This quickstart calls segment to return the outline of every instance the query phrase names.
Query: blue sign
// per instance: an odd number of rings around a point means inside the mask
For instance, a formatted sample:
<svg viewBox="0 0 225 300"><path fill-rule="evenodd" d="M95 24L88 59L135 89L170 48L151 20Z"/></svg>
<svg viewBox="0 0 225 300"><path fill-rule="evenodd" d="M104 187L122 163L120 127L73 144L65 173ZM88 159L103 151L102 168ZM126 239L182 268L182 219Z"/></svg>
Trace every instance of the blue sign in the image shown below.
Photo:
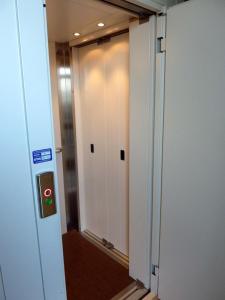
<svg viewBox="0 0 225 300"><path fill-rule="evenodd" d="M52 159L52 151L50 147L49 149L47 149L37 150L32 152L33 156L33 162L34 164L43 163L49 161L53 160Z"/></svg>

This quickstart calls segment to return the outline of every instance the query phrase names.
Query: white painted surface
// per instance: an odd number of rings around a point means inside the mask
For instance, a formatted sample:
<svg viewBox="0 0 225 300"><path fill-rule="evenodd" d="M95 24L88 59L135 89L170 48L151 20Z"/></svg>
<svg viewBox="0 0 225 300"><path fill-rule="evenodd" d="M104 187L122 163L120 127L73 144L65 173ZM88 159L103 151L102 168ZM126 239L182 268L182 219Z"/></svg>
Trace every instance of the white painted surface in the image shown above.
<svg viewBox="0 0 225 300"><path fill-rule="evenodd" d="M128 34L113 38L111 42L100 45L95 44L79 49L79 71L80 103L78 107L81 113L82 129L82 134L84 173L83 179L79 176L79 180L84 182L79 184L84 186L85 190L84 199L80 198L81 205L84 200L86 228L101 238L105 238L114 244L117 249L128 255L128 159L129 155L128 150L128 110L129 76L128 72L129 68L129 51ZM120 161L120 150L125 150L126 154L126 161ZM95 144L95 153L90 153L90 144ZM78 129L79 123L76 119ZM79 132L78 136L82 137Z"/></svg>
<svg viewBox="0 0 225 300"><path fill-rule="evenodd" d="M40 251L42 270L45 298L47 300L62 300L66 299L62 245L61 235L59 206L57 185L55 184L57 203L57 214L45 219L40 218L37 195L36 176L39 173L49 171L56 172L55 156L54 149L55 147L53 142L54 134L52 119L52 113L50 89L50 74L48 62L48 44L46 31L45 14L45 10L41 1L17 0L21 52L23 73L26 116L28 131L29 148L34 196L36 221ZM51 148L53 149L53 161L34 165L32 162L32 150ZM29 300L36 296L34 291ZM23 251L27 250L23 244ZM35 269L31 277L36 274ZM29 240L29 238L25 238L24 241ZM26 264L26 262L23 266L23 271ZM29 286L26 282L26 287ZM35 220L34 216L31 217ZM22 134L17 136L23 136Z"/></svg>
<svg viewBox="0 0 225 300"><path fill-rule="evenodd" d="M128 195L129 189L128 185L129 177L129 127L128 129L129 121L129 36L127 34L114 37L111 42L105 44L105 99L106 121L106 150L107 158L106 162L107 186L107 204L106 209L108 232L108 238L115 246L118 250L127 255L129 254L128 244L129 240L128 232L129 228L129 202ZM125 161L121 161L120 154L121 149L125 151Z"/></svg>
<svg viewBox="0 0 225 300"><path fill-rule="evenodd" d="M1 157L0 166L0 183L1 191L0 202L1 203L0 214L0 299L16 300L20 299L27 300L44 300L39 248L34 207L34 196L32 186L31 172L28 145L22 80L17 18L16 11L16 1L2 0L0 6L0 33L4 47L0 47L1 62L0 77L0 103L1 107L0 112L0 134L1 138L0 153ZM3 290L2 281L4 284L5 296L3 296Z"/></svg>
<svg viewBox="0 0 225 300"><path fill-rule="evenodd" d="M106 201L106 178L105 174L106 164L105 141L105 111L104 88L104 65L103 60L104 50L103 46L91 45L80 50L79 53L80 98L82 110L82 130L84 161L85 191L86 223L86 228L101 238L107 238ZM95 148L95 153L90 153L90 144L94 144Z"/></svg>
<svg viewBox="0 0 225 300"><path fill-rule="evenodd" d="M168 10L166 76L165 120L164 155L162 202L162 228L160 266L159 297L162 300L183 300L196 299L200 300L225 299L225 287L224 283L225 273L225 202L224 198L225 192L225 143L224 118L225 104L224 98L225 92L225 78L224 74L225 66L225 0L193 0L179 5Z"/></svg>
<svg viewBox="0 0 225 300"><path fill-rule="evenodd" d="M50 41L49 46L49 51L51 82L52 105L53 111L54 130L55 144L55 149L62 148L61 136L60 123L59 104L58 93L58 82L57 73L56 52L55 43ZM67 231L66 213L65 206L65 195L64 184L63 169L63 165L62 152L56 154L57 174L57 178L59 194L60 211L61 223L61 228L62 234L66 233Z"/></svg>
<svg viewBox="0 0 225 300"><path fill-rule="evenodd" d="M141 280L148 289L150 286L150 240L151 232L152 180L153 141L154 107L154 75L155 46L154 42L155 34L155 17L153 16L150 21L141 25L134 23L130 25L130 158L129 175L129 208L130 214L129 218L130 224L129 233L130 239L129 243L130 271L130 275L134 278Z"/></svg>

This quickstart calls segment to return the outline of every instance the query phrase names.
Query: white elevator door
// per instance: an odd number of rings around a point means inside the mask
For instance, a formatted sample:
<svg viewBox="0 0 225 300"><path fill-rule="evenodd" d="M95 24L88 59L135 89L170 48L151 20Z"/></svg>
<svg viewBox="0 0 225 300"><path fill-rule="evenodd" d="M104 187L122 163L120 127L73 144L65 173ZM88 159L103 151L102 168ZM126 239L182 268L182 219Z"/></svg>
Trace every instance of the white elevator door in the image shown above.
<svg viewBox="0 0 225 300"><path fill-rule="evenodd" d="M168 10L167 19L166 80L165 109L164 156L163 160L162 215L159 290L159 299L164 300L183 300L196 299L200 300L225 299L225 201L224 197L225 193L225 103L224 99L225 91L225 0L192 0L176 6Z"/></svg>
<svg viewBox="0 0 225 300"><path fill-rule="evenodd" d="M84 158L85 190L86 224L88 230L95 234L100 238L104 238L113 243L116 249L120 250L123 254L128 254L128 142L128 110L129 88L129 47L128 34L125 34L112 38L111 41L100 45L94 44L79 49L80 89L83 132ZM125 160L121 160L121 150L125 152ZM94 144L94 153L91 153L90 144Z"/></svg>

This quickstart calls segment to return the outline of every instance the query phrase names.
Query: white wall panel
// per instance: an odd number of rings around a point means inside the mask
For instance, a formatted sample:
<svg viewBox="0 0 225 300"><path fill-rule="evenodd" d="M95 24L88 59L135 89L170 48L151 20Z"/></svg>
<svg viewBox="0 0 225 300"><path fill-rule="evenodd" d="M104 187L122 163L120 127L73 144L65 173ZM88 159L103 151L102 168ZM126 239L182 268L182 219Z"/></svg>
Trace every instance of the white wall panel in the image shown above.
<svg viewBox="0 0 225 300"><path fill-rule="evenodd" d="M17 0L18 16L23 75L24 85L24 92L29 144L29 154L31 165L32 179L34 195L36 221L38 230L38 235L40 251L45 298L47 300L61 300L66 299L63 256L60 223L60 215L58 198L57 185L55 186L57 197L57 214L44 219L40 218L37 193L36 175L43 172L52 171L55 173L56 169L54 147L54 137L50 85L50 76L48 54L48 45L46 27L45 9L42 1ZM53 152L53 160L39 164L33 164L32 150L51 148Z"/></svg>
<svg viewBox="0 0 225 300"><path fill-rule="evenodd" d="M162 191L162 214L159 293L160 300L183 300L196 299L200 300L225 299L225 220L224 216L225 208L225 186L224 182L225 176L225 103L224 99L225 87L225 0L192 0L169 9L167 17L166 87L165 104L165 118Z"/></svg>
<svg viewBox="0 0 225 300"><path fill-rule="evenodd" d="M10 0L2 0L0 4L0 33L2 38L0 50L1 61L0 78L0 134L1 138L0 145L0 188L1 188L0 201L0 299L16 300L20 299L27 300L44 300L44 294L43 289L38 238L34 205L34 196L32 186L32 180L29 156L23 88L23 84L19 44L16 1ZM4 281L4 292L2 284Z"/></svg>

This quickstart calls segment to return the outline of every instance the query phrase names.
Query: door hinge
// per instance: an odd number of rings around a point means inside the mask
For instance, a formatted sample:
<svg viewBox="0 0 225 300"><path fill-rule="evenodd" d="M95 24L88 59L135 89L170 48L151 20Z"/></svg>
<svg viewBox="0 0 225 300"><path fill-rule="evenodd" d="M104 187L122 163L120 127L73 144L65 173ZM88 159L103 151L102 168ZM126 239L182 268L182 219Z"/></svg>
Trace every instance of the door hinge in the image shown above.
<svg viewBox="0 0 225 300"><path fill-rule="evenodd" d="M157 53L162 53L166 52L166 38L160 37L161 38L157 38Z"/></svg>
<svg viewBox="0 0 225 300"><path fill-rule="evenodd" d="M159 266L156 265L152 265L152 275L158 277L159 277Z"/></svg>

